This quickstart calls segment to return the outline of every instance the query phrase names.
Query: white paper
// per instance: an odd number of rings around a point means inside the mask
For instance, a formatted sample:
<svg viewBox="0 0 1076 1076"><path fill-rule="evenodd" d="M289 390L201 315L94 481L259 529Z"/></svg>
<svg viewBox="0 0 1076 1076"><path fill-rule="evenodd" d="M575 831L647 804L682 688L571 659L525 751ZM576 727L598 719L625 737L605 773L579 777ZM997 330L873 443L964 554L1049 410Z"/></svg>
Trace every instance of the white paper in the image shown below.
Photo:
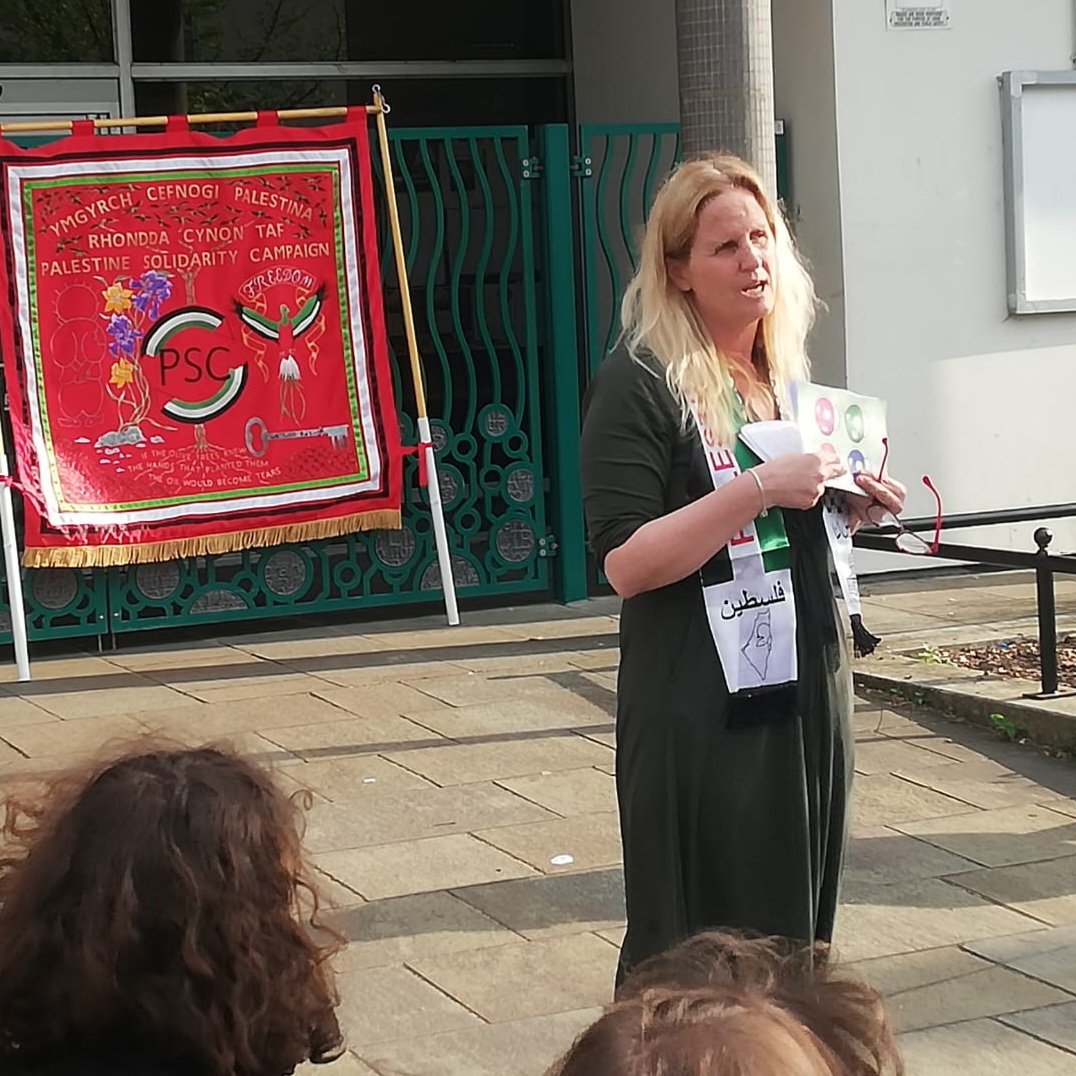
<svg viewBox="0 0 1076 1076"><path fill-rule="evenodd" d="M746 445L764 462L783 456L803 452L802 436L798 427L794 422L782 420L749 423L741 427L739 435Z"/></svg>

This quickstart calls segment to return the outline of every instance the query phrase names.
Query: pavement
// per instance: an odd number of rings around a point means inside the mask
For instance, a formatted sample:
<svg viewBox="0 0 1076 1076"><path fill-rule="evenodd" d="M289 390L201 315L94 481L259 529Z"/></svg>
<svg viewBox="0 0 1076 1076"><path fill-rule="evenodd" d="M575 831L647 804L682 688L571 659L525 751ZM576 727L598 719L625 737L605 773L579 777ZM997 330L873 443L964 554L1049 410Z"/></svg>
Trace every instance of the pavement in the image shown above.
<svg viewBox="0 0 1076 1076"><path fill-rule="evenodd" d="M570 608L546 606L465 615L465 626L446 630L437 616L404 621L233 626L228 634L129 637L104 653L61 652L36 661L33 684L15 684L13 668L0 668L0 793L149 731L192 744L223 739L273 766L284 788L312 793L304 842L333 907L327 918L352 941L336 960L349 1053L327 1071L337 1076L538 1076L609 1001L624 915L614 791L613 714L616 680L616 603L603 598ZM879 694L856 702L857 772L849 859L836 941L843 958L886 993L898 1024L911 1076L966 1072L1030 1076L1076 1075L1076 763L968 723L947 720L921 708L889 705ZM871 583L866 588L864 622L886 639L880 656L856 664L859 674L905 682L939 671L916 654L931 646L1017 635L1034 622L1034 588L1028 577L1005 575ZM1062 628L1076 620L1076 582L1058 585ZM1064 699L1046 708L1066 718Z"/></svg>

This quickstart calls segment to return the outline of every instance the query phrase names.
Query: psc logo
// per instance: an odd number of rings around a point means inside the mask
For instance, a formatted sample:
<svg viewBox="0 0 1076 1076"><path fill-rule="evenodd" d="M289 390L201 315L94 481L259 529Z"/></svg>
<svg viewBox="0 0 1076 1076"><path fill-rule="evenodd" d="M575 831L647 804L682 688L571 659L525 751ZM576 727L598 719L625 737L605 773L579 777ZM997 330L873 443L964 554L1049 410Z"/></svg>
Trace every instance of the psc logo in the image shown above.
<svg viewBox="0 0 1076 1076"><path fill-rule="evenodd" d="M161 385L168 391L169 383L190 386L182 395L175 395L162 406L161 411L173 420L193 424L202 424L222 414L239 399L247 383L247 365L245 360L238 365L230 364L229 334L222 334L220 343L206 345L194 342L196 337L189 338L186 346L181 346L178 337L192 329L216 335L224 323L224 317L209 308L189 306L172 312L159 320L146 335L143 346L143 355L160 360ZM203 386L203 391L197 395L195 386ZM208 395L203 395L206 387L213 389Z"/></svg>

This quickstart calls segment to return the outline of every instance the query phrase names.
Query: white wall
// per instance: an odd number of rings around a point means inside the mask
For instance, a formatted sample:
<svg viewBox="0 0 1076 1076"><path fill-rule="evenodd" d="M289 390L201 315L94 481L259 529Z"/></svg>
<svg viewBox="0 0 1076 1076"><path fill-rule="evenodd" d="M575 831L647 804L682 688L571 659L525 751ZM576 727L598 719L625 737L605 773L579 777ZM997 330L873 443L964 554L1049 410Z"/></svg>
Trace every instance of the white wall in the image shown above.
<svg viewBox="0 0 1076 1076"><path fill-rule="evenodd" d="M835 16L837 120L848 378L851 389L889 398L893 467L910 485L909 514L928 514L933 502L918 477L929 472L942 491L948 513L1076 501L1076 315L1037 315L1014 318L1007 315L1000 103L996 76L1006 69L1069 69L1073 47L1073 0L952 0L952 30L896 32L886 30L883 0L832 0ZM952 532L952 540L1032 549L1031 524L979 532ZM1076 550L1076 522L1055 526L1057 550ZM884 557L884 568L907 566L908 559Z"/></svg>
<svg viewBox="0 0 1076 1076"><path fill-rule="evenodd" d="M834 44L831 0L772 0L776 115L785 121L790 150L791 204L787 207L800 248L810 262L817 292L827 307L820 314L809 344L815 380L830 385L846 384L844 325L845 314L834 80Z"/></svg>
<svg viewBox="0 0 1076 1076"><path fill-rule="evenodd" d="M571 0L571 17L576 108L578 123L652 123L679 122L675 0Z"/></svg>

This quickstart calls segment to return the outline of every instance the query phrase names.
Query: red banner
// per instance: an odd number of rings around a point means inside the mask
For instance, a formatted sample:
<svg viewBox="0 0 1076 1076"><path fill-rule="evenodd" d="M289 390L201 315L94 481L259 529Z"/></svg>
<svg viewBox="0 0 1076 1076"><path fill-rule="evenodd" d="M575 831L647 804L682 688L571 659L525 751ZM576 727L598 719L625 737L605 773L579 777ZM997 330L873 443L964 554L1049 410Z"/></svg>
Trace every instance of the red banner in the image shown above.
<svg viewBox="0 0 1076 1076"><path fill-rule="evenodd" d="M175 120L163 135L99 136L80 132L43 150L23 151L0 141L0 190L7 304L0 304L0 329L20 482L26 494L25 562L31 566L120 564L231 550L400 525L401 453L383 318L366 115L362 110L349 123L316 129L255 128L226 139L192 133Z"/></svg>

